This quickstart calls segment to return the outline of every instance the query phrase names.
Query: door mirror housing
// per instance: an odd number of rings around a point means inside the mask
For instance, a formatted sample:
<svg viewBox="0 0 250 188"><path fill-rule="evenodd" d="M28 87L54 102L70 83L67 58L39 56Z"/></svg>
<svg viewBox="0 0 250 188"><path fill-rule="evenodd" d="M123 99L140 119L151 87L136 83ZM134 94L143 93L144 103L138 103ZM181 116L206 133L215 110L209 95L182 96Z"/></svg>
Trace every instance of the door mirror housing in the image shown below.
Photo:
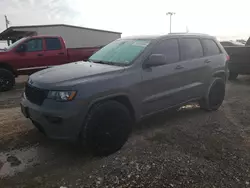
<svg viewBox="0 0 250 188"><path fill-rule="evenodd" d="M21 44L21 46L20 44L16 50L16 52L25 52L27 49L27 45L25 44Z"/></svg>
<svg viewBox="0 0 250 188"><path fill-rule="evenodd" d="M151 54L146 63L146 67L148 68L151 67L161 66L166 64L166 56L162 54Z"/></svg>

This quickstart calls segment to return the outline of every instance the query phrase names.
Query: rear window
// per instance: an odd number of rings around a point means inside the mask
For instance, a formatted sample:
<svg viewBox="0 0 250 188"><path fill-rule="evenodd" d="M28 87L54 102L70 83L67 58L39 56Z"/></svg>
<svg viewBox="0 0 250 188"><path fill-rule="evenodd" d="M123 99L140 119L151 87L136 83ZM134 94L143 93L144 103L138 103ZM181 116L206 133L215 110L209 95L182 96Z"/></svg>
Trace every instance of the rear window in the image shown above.
<svg viewBox="0 0 250 188"><path fill-rule="evenodd" d="M182 38L181 40L180 38L180 43L181 59L184 60L188 60L202 57L203 55L203 49L201 43L199 39L189 38Z"/></svg>
<svg viewBox="0 0 250 188"><path fill-rule="evenodd" d="M203 39L202 42L203 43L205 56L209 56L216 55L220 54L221 52L219 48L215 42L213 40L209 39Z"/></svg>
<svg viewBox="0 0 250 188"><path fill-rule="evenodd" d="M57 38L45 38L46 48L48 50L60 50L62 48L60 40Z"/></svg>

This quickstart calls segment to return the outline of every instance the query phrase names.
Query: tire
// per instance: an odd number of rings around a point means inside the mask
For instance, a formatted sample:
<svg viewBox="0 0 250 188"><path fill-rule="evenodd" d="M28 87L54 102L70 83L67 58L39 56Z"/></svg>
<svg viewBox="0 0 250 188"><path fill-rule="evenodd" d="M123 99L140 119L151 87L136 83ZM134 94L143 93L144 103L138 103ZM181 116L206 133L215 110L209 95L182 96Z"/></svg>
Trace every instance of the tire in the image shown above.
<svg viewBox="0 0 250 188"><path fill-rule="evenodd" d="M238 73L230 72L229 73L229 78L227 79L232 80L236 80L237 76L238 78Z"/></svg>
<svg viewBox="0 0 250 188"><path fill-rule="evenodd" d="M210 87L208 94L208 95L201 100L199 102L200 108L205 110L208 111L213 111L218 110L221 105L223 102L225 95L225 82L223 79L219 78L215 80L214 81Z"/></svg>
<svg viewBox="0 0 250 188"><path fill-rule="evenodd" d="M13 88L13 87L15 83L15 78L11 71L8 71L10 70L0 68L0 92L7 91Z"/></svg>
<svg viewBox="0 0 250 188"><path fill-rule="evenodd" d="M132 119L129 110L125 106L118 102L109 100L111 101L106 101L93 106L87 116L82 134L82 138L94 155L101 156L106 156L111 154L117 151L124 145L127 140L132 129Z"/></svg>

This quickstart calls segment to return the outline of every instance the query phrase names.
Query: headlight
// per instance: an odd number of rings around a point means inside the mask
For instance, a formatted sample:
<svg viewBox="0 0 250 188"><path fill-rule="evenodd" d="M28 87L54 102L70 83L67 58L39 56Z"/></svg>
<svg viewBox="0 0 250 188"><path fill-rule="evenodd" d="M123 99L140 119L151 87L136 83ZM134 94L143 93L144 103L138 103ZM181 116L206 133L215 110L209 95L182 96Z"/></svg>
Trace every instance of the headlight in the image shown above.
<svg viewBox="0 0 250 188"><path fill-rule="evenodd" d="M73 100L76 95L77 92L75 91L49 91L48 96L47 98L56 100L57 101L69 101Z"/></svg>

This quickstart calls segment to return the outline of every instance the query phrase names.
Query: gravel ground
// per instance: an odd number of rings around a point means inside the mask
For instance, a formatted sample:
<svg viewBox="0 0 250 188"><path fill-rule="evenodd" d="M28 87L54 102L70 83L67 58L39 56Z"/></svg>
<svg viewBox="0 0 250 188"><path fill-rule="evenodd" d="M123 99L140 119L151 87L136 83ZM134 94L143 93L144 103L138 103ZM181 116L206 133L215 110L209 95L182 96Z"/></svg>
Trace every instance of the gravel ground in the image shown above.
<svg viewBox="0 0 250 188"><path fill-rule="evenodd" d="M218 187L250 187L250 117L248 113L250 106L250 77L244 76L237 81L228 83L226 98L222 107L217 112L204 112L195 105L190 105L177 112L166 112L147 119L136 126L128 142L120 151L107 157L99 158L91 156L87 150L75 144L53 141L49 140L32 127L31 123L20 115L18 102L21 91L22 85L9 93L4 93L0 97L0 187L24 187L29 188L40 187L44 188L51 187L150 187L207 187L211 188Z"/></svg>

